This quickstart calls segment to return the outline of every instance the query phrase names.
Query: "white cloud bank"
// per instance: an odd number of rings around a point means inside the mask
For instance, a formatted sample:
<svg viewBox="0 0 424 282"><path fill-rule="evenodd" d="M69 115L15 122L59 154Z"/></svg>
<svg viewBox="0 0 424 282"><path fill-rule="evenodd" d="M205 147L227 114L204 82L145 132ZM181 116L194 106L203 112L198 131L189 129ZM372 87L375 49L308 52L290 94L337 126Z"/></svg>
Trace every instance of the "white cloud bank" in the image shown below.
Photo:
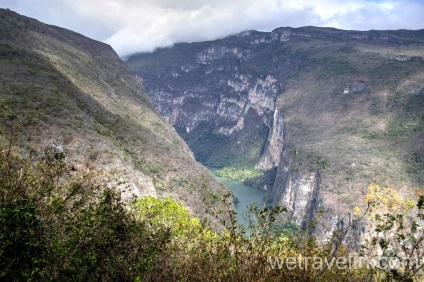
<svg viewBox="0 0 424 282"><path fill-rule="evenodd" d="M0 7L7 8L47 23L64 27L76 31L93 38L110 44L121 57L138 52L153 51L155 48L169 46L177 42L188 42L210 40L251 29L266 31L283 26L297 27L302 26L324 26L355 30L386 29L424 29L424 0L347 0L343 1L331 0L166 0L0 0Z"/></svg>

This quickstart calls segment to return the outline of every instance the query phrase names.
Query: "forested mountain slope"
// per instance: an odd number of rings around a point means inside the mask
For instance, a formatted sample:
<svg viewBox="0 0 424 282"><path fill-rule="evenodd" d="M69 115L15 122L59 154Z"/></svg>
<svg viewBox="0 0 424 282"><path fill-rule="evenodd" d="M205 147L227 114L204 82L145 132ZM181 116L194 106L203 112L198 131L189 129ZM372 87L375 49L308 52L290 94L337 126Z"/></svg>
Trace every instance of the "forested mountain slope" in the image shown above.
<svg viewBox="0 0 424 282"><path fill-rule="evenodd" d="M125 197L147 195L170 196L184 203L198 215L204 214L206 208L214 204L218 194L222 194L224 188L214 180L207 170L195 161L190 150L174 129L159 117L155 112L139 81L135 79L110 46L90 39L74 32L57 27L48 25L1 8L0 13L0 137L3 141L9 138L12 131L19 132L20 145L24 151L39 150L46 146L53 146L68 151L68 159L75 163L75 169L79 169L88 162L100 171L109 172L121 177L124 183L120 187Z"/></svg>

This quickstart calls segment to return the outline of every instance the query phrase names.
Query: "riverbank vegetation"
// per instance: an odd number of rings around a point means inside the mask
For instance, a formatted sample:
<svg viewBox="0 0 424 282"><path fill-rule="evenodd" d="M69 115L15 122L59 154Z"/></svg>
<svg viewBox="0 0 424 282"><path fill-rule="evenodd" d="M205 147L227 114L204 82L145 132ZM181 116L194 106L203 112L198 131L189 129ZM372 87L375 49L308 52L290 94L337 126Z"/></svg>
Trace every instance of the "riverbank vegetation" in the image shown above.
<svg viewBox="0 0 424 282"><path fill-rule="evenodd" d="M245 182L252 179L260 177L264 174L264 171L248 167L224 167L216 171L216 174L222 177L233 179L241 182Z"/></svg>
<svg viewBox="0 0 424 282"><path fill-rule="evenodd" d="M218 176L219 176L235 180L243 183L247 185L255 187L260 189L264 189L264 187L271 187L273 184L275 176L275 169L270 169L272 170L266 171L260 170L253 167L247 166L237 166L233 167L223 167L215 171Z"/></svg>

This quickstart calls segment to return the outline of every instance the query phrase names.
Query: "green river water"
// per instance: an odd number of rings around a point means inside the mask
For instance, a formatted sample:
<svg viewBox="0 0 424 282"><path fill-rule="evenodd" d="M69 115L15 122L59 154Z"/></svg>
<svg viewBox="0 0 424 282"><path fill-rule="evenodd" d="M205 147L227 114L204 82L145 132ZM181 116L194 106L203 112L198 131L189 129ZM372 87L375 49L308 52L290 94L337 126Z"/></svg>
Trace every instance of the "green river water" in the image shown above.
<svg viewBox="0 0 424 282"><path fill-rule="evenodd" d="M239 205L236 208L238 222L246 226L247 228L248 223L244 215L248 212L250 205L256 202L259 207L263 207L266 192L254 187L246 185L238 181L218 176L216 173L217 169L208 167L209 169L214 176L218 181L226 186L234 195L239 201Z"/></svg>

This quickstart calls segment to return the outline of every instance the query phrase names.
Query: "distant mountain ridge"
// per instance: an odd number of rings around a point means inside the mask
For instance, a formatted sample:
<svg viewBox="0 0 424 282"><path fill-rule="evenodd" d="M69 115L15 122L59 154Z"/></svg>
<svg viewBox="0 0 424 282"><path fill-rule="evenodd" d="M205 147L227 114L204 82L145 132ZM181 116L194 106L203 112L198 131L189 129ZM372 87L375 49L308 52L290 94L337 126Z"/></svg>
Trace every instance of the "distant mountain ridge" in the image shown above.
<svg viewBox="0 0 424 282"><path fill-rule="evenodd" d="M397 43L406 44L416 44L423 43L424 29L416 30L372 30L366 31L344 30L333 28L326 28L310 26L300 27L296 28L288 27L283 27L277 28L270 32L246 31L240 33L234 36L242 37L254 35L260 36L262 35L269 40L268 43L275 41L286 41L291 38L302 37L307 37L319 39L332 40L338 41L343 40L347 41L376 42L376 41L385 42L389 44Z"/></svg>
<svg viewBox="0 0 424 282"><path fill-rule="evenodd" d="M282 27L270 32L248 31L214 41L176 44L171 48L159 49L152 53L135 54L126 59L126 63L134 74L139 77L158 111L171 124L186 141L199 161L207 165L222 168L223 172L236 177L247 176L247 182L268 191L268 202L273 205L280 204L289 207L291 218L301 225L307 225L322 208L325 212L323 220L330 223L326 225L330 229L355 205L362 204L367 187L372 181L401 190L406 194L423 185L424 177L424 45L424 30L370 31L347 31L330 28L305 27L299 28Z"/></svg>
<svg viewBox="0 0 424 282"><path fill-rule="evenodd" d="M88 162L94 165L98 170L113 173L122 178L121 189L125 197L149 195L164 196L171 196L187 205L194 213L200 216L204 215L206 209L214 205L217 196L226 191L209 173L206 169L195 161L190 150L174 129L161 119L155 112L139 81L134 77L109 45L93 40L71 31L61 28L47 25L5 9L0 10L0 141L4 141L10 133L10 128L17 125L21 130L22 147L24 151L35 150L51 145L66 149L69 153L69 157L75 164L76 169Z"/></svg>

